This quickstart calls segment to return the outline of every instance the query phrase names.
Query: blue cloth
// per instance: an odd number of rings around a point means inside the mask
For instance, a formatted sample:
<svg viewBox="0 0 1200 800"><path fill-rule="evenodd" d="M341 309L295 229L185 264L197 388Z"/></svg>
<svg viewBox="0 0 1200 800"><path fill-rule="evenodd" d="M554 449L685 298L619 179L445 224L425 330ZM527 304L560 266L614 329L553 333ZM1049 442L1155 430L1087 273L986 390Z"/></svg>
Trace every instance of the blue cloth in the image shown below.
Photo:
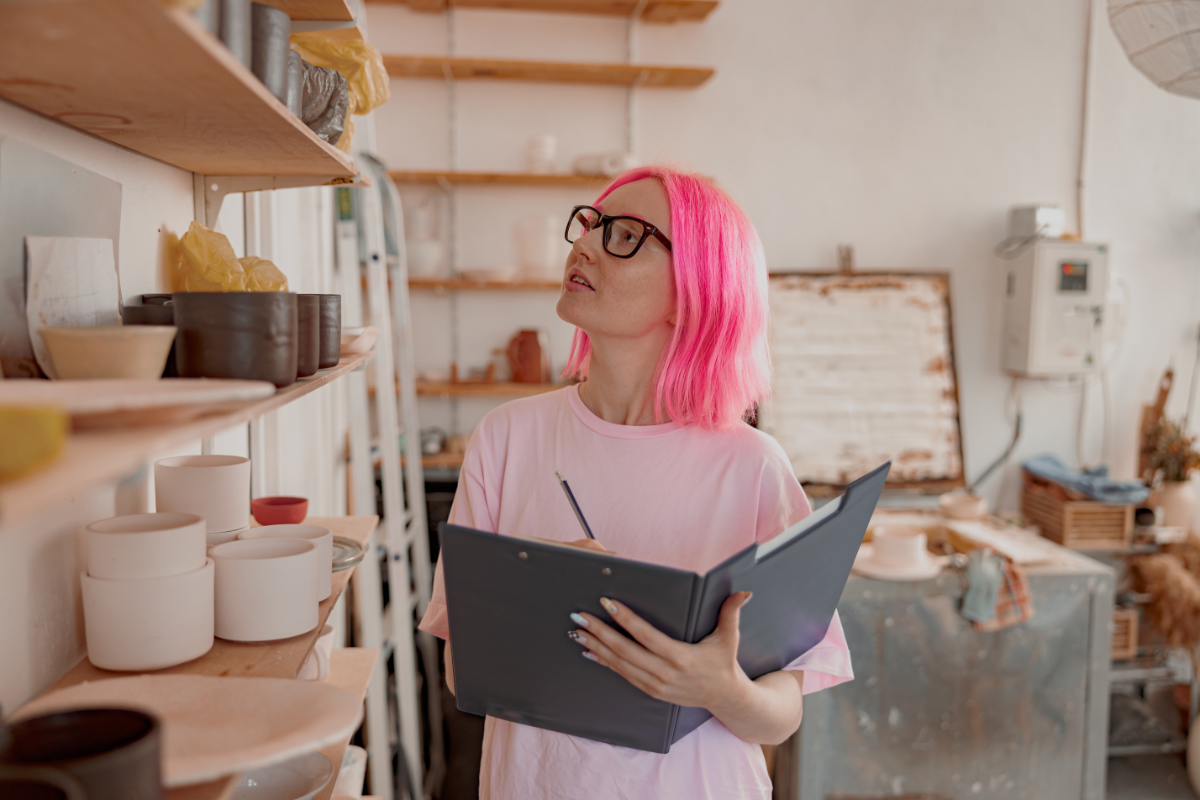
<svg viewBox="0 0 1200 800"><path fill-rule="evenodd" d="M986 622L995 618L995 608L998 594L1004 578L1004 560L986 548L978 548L969 552L966 573L968 586L962 601L961 614L966 618L974 622Z"/></svg>
<svg viewBox="0 0 1200 800"><path fill-rule="evenodd" d="M1150 490L1139 482L1119 482L1108 478L1108 466L1102 466L1089 470L1079 471L1068 468L1056 456L1046 454L1024 461L1022 466L1031 473L1079 492L1094 500L1113 504L1138 503L1142 502L1149 496Z"/></svg>

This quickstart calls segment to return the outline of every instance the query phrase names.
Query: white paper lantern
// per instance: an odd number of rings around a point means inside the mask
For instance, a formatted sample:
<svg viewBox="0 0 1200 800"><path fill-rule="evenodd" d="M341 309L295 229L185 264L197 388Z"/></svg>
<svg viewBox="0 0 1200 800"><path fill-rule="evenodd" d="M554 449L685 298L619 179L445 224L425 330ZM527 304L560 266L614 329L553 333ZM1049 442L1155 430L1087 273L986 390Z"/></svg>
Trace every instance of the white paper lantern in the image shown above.
<svg viewBox="0 0 1200 800"><path fill-rule="evenodd" d="M1200 99L1200 0L1109 0L1108 11L1111 25L1132 64L1161 88L1176 94Z"/></svg>

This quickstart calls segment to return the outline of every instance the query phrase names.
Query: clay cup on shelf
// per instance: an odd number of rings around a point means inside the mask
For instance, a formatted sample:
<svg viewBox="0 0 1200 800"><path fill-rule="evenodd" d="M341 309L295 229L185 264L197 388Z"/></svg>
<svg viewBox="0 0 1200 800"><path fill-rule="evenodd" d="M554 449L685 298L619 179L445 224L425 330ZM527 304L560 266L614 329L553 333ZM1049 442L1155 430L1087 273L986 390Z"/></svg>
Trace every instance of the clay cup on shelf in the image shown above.
<svg viewBox="0 0 1200 800"><path fill-rule="evenodd" d="M269 641L291 637L313 630L318 621L317 577L318 569L318 545L314 542L291 538L236 540L213 548L209 554L216 564L215 612L216 618L216 636L235 641Z"/></svg>
<svg viewBox="0 0 1200 800"><path fill-rule="evenodd" d="M303 295L297 295L298 321L298 348L297 377L307 377L315 374L319 367L320 345L320 320L319 297L315 295Z"/></svg>
<svg viewBox="0 0 1200 800"><path fill-rule="evenodd" d="M167 577L192 572L203 567L206 559L206 522L199 515L180 513L157 513L120 516L91 523L84 528L87 547L87 574L94 578L110 580L131 580Z"/></svg>
<svg viewBox="0 0 1200 800"><path fill-rule="evenodd" d="M306 498L294 497L277 496L256 498L251 501L251 511L256 521L265 526L288 524L298 524L304 521L307 514L308 502Z"/></svg>
<svg viewBox="0 0 1200 800"><path fill-rule="evenodd" d="M295 294L283 292L183 292L173 295L177 333L176 344L177 368L181 377L207 377L270 381L280 388L295 382L298 362L298 308Z"/></svg>
<svg viewBox="0 0 1200 800"><path fill-rule="evenodd" d="M291 524L280 524L248 529L239 534L239 540L283 539L296 539L314 542L318 547L317 600L322 601L331 595L333 534L329 528L313 525Z"/></svg>
<svg viewBox="0 0 1200 800"><path fill-rule="evenodd" d="M190 661L206 653L212 647L214 631L214 562L207 558L200 569L182 575L132 580L116 580L96 578L86 574L81 576L88 659L99 668L118 671L137 671L161 669Z"/></svg>
<svg viewBox="0 0 1200 800"><path fill-rule="evenodd" d="M194 514L205 518L207 534L238 530L247 526L250 515L250 460L241 456L201 455L169 458L156 462L154 467L156 507L159 512L174 512Z"/></svg>
<svg viewBox="0 0 1200 800"><path fill-rule="evenodd" d="M323 369L337 366L340 359L341 316L341 295L322 294L318 295L320 307L320 346L319 367Z"/></svg>

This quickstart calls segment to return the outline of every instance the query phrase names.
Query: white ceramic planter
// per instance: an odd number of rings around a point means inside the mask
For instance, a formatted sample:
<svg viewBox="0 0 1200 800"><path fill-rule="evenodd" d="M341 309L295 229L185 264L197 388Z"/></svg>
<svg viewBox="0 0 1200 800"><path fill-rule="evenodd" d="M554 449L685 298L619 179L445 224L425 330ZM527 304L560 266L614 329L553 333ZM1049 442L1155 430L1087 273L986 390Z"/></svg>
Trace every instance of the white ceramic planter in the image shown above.
<svg viewBox="0 0 1200 800"><path fill-rule="evenodd" d="M249 459L237 456L203 455L168 458L155 463L156 510L160 512L176 512L196 514L206 519L208 533L235 531L247 526L250 518L250 486L251 464Z"/></svg>
<svg viewBox="0 0 1200 800"><path fill-rule="evenodd" d="M202 568L185 574L159 578L135 580L107 580L85 575L81 576L88 658L99 668L120 671L151 670L165 668L186 662L205 654L212 647L214 632L214 562L207 558Z"/></svg>
<svg viewBox="0 0 1200 800"><path fill-rule="evenodd" d="M314 542L291 538L269 538L235 541L213 547L209 553L216 566L215 613L215 633L220 638L237 641L269 641L299 635L315 628L318 620L317 582L318 546Z"/></svg>
<svg viewBox="0 0 1200 800"><path fill-rule="evenodd" d="M165 577L193 572L205 566L207 545L204 519L196 515L177 513L159 513L122 516L93 522L84 528L87 547L87 574L94 578L110 580L130 580Z"/></svg>
<svg viewBox="0 0 1200 800"><path fill-rule="evenodd" d="M237 540L240 534L249 528L244 528L226 532L211 533L206 535L207 547L210 549L218 545Z"/></svg>
<svg viewBox="0 0 1200 800"><path fill-rule="evenodd" d="M320 526L300 524L273 525L247 529L239 534L238 538L243 540L273 538L292 538L312 541L318 545L318 601L322 601L329 597L331 593L333 534L331 530Z"/></svg>

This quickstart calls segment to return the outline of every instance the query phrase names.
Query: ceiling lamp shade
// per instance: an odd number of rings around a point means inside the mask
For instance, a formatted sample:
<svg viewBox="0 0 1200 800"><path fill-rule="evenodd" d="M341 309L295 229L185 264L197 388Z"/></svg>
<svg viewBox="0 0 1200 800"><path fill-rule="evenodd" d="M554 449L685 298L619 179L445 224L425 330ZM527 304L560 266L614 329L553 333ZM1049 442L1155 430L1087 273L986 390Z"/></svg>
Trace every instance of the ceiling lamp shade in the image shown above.
<svg viewBox="0 0 1200 800"><path fill-rule="evenodd" d="M1176 94L1200 99L1200 0L1108 0L1108 12L1111 25L1132 64L1161 88Z"/></svg>

